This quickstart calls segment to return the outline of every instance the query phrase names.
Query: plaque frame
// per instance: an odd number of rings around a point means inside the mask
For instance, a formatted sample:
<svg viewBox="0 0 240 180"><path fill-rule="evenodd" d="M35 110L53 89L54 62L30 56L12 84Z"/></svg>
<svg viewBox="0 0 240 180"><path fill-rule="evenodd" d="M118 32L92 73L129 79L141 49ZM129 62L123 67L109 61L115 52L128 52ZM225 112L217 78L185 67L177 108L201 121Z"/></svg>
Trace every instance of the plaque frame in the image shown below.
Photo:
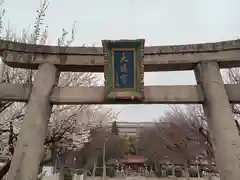
<svg viewBox="0 0 240 180"><path fill-rule="evenodd" d="M125 100L140 101L144 100L144 48L145 40L143 39L138 39L134 40L102 40L103 49L104 57L104 62L105 94L105 98L109 100ZM115 85L115 69L114 62L115 64L114 53L116 51L133 51L134 55L133 60L134 60L133 64L134 80L134 87L132 88L116 88Z"/></svg>

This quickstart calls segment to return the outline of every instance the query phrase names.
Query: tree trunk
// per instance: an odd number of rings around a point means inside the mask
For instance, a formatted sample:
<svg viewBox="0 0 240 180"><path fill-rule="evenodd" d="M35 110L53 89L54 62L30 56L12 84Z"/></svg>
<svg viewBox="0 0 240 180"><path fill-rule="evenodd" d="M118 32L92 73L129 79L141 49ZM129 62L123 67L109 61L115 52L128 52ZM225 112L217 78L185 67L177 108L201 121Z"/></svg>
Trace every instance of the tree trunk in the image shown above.
<svg viewBox="0 0 240 180"><path fill-rule="evenodd" d="M212 174L213 169L212 164L212 158L208 158L208 180L212 180L213 179Z"/></svg>
<svg viewBox="0 0 240 180"><path fill-rule="evenodd" d="M175 177L175 166L172 162L172 176Z"/></svg>
<svg viewBox="0 0 240 180"><path fill-rule="evenodd" d="M65 165L61 164L60 165L59 178L58 176L59 180L64 180L64 166Z"/></svg>
<svg viewBox="0 0 240 180"><path fill-rule="evenodd" d="M8 173L10 167L11 161L12 160L7 160L6 164L0 169L0 180ZM47 160L49 161L44 162L46 161L42 161L40 165L41 166L51 161L52 160Z"/></svg>
<svg viewBox="0 0 240 180"><path fill-rule="evenodd" d="M11 161L12 160L7 160L6 164L0 169L0 179L4 179L3 178L7 173L10 167Z"/></svg>
<svg viewBox="0 0 240 180"><path fill-rule="evenodd" d="M199 179L200 177L200 175L199 164L197 164L197 173Z"/></svg>
<svg viewBox="0 0 240 180"><path fill-rule="evenodd" d="M9 138L8 142L9 148L9 152L12 156L14 153L14 134L12 121L10 121L9 126ZM6 175L9 170L11 162L11 161L9 158L6 163L0 170L0 179L1 179Z"/></svg>
<svg viewBox="0 0 240 180"><path fill-rule="evenodd" d="M92 176L95 177L96 171L97 161L96 159L96 162L95 162L93 167Z"/></svg>
<svg viewBox="0 0 240 180"><path fill-rule="evenodd" d="M184 162L184 177L187 179L189 179L189 173L188 162L186 159Z"/></svg>
<svg viewBox="0 0 240 180"><path fill-rule="evenodd" d="M155 174L157 177L157 172L158 174L160 170L159 165L156 164L158 163L154 163Z"/></svg>

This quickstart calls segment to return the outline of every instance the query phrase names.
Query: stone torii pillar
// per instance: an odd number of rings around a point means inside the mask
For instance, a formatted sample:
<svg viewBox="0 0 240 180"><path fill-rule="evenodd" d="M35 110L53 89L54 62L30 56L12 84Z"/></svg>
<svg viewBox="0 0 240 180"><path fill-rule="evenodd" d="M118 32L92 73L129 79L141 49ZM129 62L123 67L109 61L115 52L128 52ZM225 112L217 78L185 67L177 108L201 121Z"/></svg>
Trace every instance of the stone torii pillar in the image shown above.
<svg viewBox="0 0 240 180"><path fill-rule="evenodd" d="M221 75L219 67L217 61L210 61L208 62L202 62L198 63L195 69L197 84L201 86L205 99L203 106L205 115L207 117L211 135L216 161L220 176L221 180L240 180L240 145L240 139L233 117L228 98Z"/></svg>
<svg viewBox="0 0 240 180"><path fill-rule="evenodd" d="M47 128L49 120L51 113L52 106L50 102L50 96L53 89L57 82L59 77L59 73L55 66L49 63L45 63L40 65L36 76L35 82L33 86L23 122L21 126L20 132L15 151L12 160L9 172L8 173L7 180L36 180L38 173L40 161L42 160L44 153L44 144L46 136Z"/></svg>

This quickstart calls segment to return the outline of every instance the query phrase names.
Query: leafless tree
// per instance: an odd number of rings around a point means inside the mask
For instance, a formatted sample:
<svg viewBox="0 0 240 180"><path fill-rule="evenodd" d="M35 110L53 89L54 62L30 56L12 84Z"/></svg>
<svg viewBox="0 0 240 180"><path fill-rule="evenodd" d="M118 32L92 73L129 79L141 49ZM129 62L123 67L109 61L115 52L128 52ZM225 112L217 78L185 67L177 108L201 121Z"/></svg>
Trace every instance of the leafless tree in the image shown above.
<svg viewBox="0 0 240 180"><path fill-rule="evenodd" d="M53 106L52 113L49 124L49 129L47 138L45 142L46 150L46 155L41 164L43 164L53 160L58 152L62 150L62 145L69 146L73 148L82 148L82 142L80 140L86 131L95 126L99 126L104 121L110 121L116 116L110 109L104 109L99 106L79 105L62 105L60 106ZM24 115L27 104L25 103L19 103L7 101L0 101L0 134L1 148L5 150L6 154L13 155L15 144ZM37 12L36 20L33 28L23 29L22 34L20 37L14 33L11 29L4 29L2 25L2 20L5 10L0 13L0 26L1 38L7 40L27 43L36 44L47 44L48 40L48 26L44 26L44 20L49 3L48 0L43 0ZM34 83L34 78L37 71L31 70L11 68L2 63L0 65L0 83L13 83L30 84ZM94 73L88 73L64 72L60 74L58 86L62 87L71 86L90 86L99 84L99 79ZM75 40L75 22L70 34L63 28L61 37L58 40L58 46L69 46ZM0 179L7 173L11 161L10 158L0 170Z"/></svg>
<svg viewBox="0 0 240 180"><path fill-rule="evenodd" d="M240 84L240 68L230 68L232 69L228 69L226 73L224 74L225 82L232 84ZM231 104L232 111L234 115L236 126L238 130L240 136L240 126L239 121L240 123L239 119L240 115L240 108L239 104Z"/></svg>
<svg viewBox="0 0 240 180"><path fill-rule="evenodd" d="M161 132L159 132L159 128L157 126L161 125L158 123L157 122L154 126L146 128L144 128L141 132L139 136L139 139L137 143L137 147L139 148L139 154L146 156L148 159L154 163L156 169L158 168L156 168L160 162L171 159L173 154L172 153L171 149L168 149L165 142L162 137Z"/></svg>
<svg viewBox="0 0 240 180"><path fill-rule="evenodd" d="M157 164L160 161L165 161L167 160L173 163L179 162L184 163L185 167L185 176L188 176L188 165L196 162L200 157L211 161L211 165L213 158L213 152L208 129L207 124L204 118L198 108L198 106L191 106L191 108L182 109L174 107L152 127L143 131L140 137L140 143L142 140L142 147L148 147L144 150L153 155L153 159L157 160Z"/></svg>
<svg viewBox="0 0 240 180"><path fill-rule="evenodd" d="M97 162L98 158L103 156L103 150L104 142L105 140L106 154L106 161L110 160L111 159L118 159L123 158L124 155L127 150L127 143L124 138L121 137L111 132L105 127L99 127L91 129L90 133L89 140L80 151L77 157L81 159L78 161L80 161L84 158L85 162L83 163L84 169L88 169L93 167Z"/></svg>
<svg viewBox="0 0 240 180"><path fill-rule="evenodd" d="M182 127L186 133L186 139L189 141L185 143L190 143L189 149L187 150L192 152L193 151L198 154L194 154L198 161L202 161L200 162L207 161L209 166L205 169L209 172L209 178L211 178L211 174L214 170L212 165L216 162L214 162L214 157L213 146L211 142L210 131L209 133L208 124L206 118L204 115L202 107L199 105L193 105L189 106L186 106L184 110L179 108L172 108L172 112L175 116L176 117L183 117L180 119L176 119L184 128ZM198 148L195 150L193 149Z"/></svg>

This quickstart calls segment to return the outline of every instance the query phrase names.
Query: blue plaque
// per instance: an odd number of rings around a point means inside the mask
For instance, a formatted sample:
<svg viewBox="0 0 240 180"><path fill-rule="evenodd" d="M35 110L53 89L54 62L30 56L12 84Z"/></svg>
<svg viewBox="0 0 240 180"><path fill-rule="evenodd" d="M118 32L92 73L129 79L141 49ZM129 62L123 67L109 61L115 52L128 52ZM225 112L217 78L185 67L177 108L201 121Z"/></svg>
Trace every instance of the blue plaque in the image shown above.
<svg viewBox="0 0 240 180"><path fill-rule="evenodd" d="M114 84L114 88L119 89L117 88L126 89L131 89L135 88L135 83L134 79L135 75L136 72L134 63L135 61L134 59L136 55L134 49L112 49L113 59L113 65L114 69L113 73Z"/></svg>
<svg viewBox="0 0 240 180"><path fill-rule="evenodd" d="M105 97L109 100L137 101L141 101L144 100L144 59L143 61L144 53L144 39L139 39L135 40L118 40L114 41L108 40L102 40L103 47L104 59L104 66L105 88Z"/></svg>

